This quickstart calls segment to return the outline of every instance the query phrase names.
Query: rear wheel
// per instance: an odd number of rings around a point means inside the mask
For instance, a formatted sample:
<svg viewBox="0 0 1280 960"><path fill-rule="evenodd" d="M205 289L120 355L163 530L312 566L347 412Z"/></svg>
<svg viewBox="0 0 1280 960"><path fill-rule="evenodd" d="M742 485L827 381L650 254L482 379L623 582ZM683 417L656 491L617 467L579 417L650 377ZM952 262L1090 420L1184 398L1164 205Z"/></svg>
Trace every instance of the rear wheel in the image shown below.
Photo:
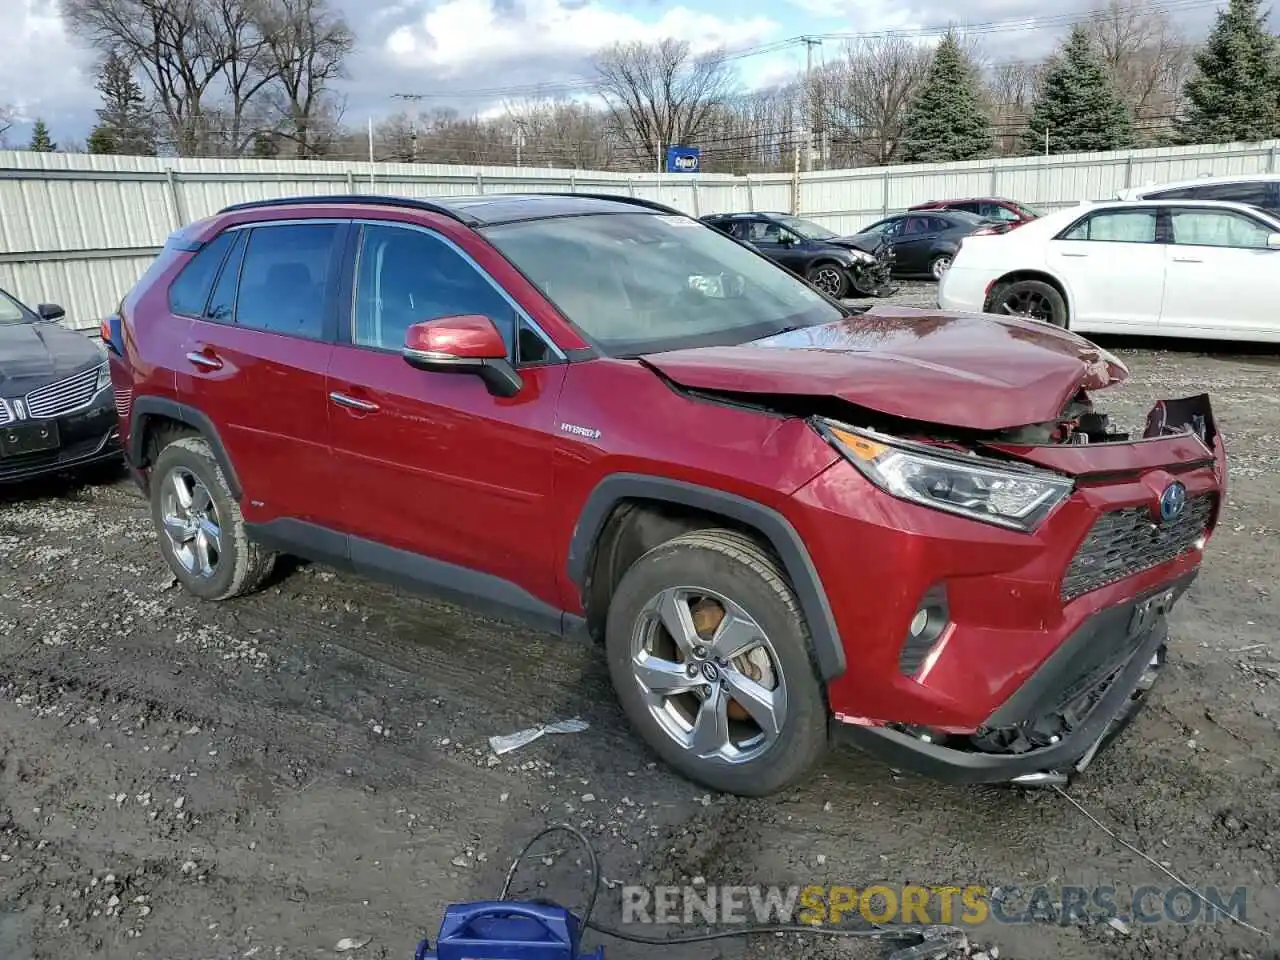
<svg viewBox="0 0 1280 960"><path fill-rule="evenodd" d="M829 262L817 264L809 268L806 275L809 282L828 296L837 299L842 299L847 295L849 284L848 278L844 270L837 265Z"/></svg>
<svg viewBox="0 0 1280 960"><path fill-rule="evenodd" d="M826 745L828 711L813 661L808 629L793 592L774 561L750 538L725 530L706 530L683 535L650 550L624 575L611 604L606 625L606 646L613 685L632 726L663 760L688 778L717 791L750 796L768 795L794 781L816 761Z"/></svg>
<svg viewBox="0 0 1280 960"><path fill-rule="evenodd" d="M1017 281L999 288L993 296L989 312L1032 319L1063 328L1067 327L1067 305L1061 293L1050 284L1043 281L1030 279Z"/></svg>
<svg viewBox="0 0 1280 960"><path fill-rule="evenodd" d="M952 254L939 254L932 258L930 262L930 272L935 280L940 280L950 267L953 259Z"/></svg>
<svg viewBox="0 0 1280 960"><path fill-rule="evenodd" d="M225 600L257 589L272 571L275 555L249 540L240 508L207 441L197 436L181 436L166 444L157 457L151 472L151 494L152 512L164 558L180 583L195 596L208 600Z"/></svg>

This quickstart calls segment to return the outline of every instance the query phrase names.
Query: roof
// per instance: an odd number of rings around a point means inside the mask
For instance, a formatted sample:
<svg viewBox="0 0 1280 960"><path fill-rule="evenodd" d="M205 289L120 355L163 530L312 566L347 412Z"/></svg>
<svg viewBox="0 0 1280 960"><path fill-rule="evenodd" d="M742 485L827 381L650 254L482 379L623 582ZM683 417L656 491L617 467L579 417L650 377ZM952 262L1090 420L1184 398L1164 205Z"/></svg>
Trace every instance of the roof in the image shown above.
<svg viewBox="0 0 1280 960"><path fill-rule="evenodd" d="M346 205L409 208L452 217L471 226L484 226L562 216L648 212L684 216L683 211L655 202L632 197L597 194L540 194L531 193L417 198L397 196L355 194L331 196L292 196L232 205L222 209L219 213L247 210L269 210L281 207Z"/></svg>

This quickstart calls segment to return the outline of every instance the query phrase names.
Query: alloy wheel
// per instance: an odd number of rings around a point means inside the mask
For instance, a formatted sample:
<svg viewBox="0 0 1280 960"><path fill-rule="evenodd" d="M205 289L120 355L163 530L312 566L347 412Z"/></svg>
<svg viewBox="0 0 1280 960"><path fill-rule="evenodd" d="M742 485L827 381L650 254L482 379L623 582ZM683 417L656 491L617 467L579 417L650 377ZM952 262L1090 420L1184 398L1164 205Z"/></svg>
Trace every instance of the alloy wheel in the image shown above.
<svg viewBox="0 0 1280 960"><path fill-rule="evenodd" d="M189 573L208 580L216 573L222 552L222 531L216 507L206 485L190 470L176 466L165 477L161 492L161 512L163 529L177 561Z"/></svg>
<svg viewBox="0 0 1280 960"><path fill-rule="evenodd" d="M1001 301L1001 310L1008 315L1050 323L1055 323L1054 309L1052 304L1044 294L1034 290L1023 290L1006 297Z"/></svg>
<svg viewBox="0 0 1280 960"><path fill-rule="evenodd" d="M703 588L681 586L662 590L645 605L632 631L631 668L652 717L667 736L698 758L738 764L756 759L773 745L783 729L787 711L787 691L778 656L763 629L741 606L722 595Z"/></svg>
<svg viewBox="0 0 1280 960"><path fill-rule="evenodd" d="M936 280L940 280L950 267L953 259L949 256L939 256L932 261L931 268L932 275Z"/></svg>
<svg viewBox="0 0 1280 960"><path fill-rule="evenodd" d="M814 274L812 283L824 293L831 297L839 297L843 284L843 279L839 271L834 266L823 266Z"/></svg>

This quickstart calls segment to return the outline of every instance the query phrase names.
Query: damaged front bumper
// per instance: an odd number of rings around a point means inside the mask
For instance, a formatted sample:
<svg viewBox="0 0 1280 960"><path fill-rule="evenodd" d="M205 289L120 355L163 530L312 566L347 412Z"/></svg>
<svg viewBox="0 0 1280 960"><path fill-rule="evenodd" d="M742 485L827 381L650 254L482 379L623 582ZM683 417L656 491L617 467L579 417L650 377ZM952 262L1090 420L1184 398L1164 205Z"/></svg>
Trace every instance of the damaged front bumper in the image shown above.
<svg viewBox="0 0 1280 960"><path fill-rule="evenodd" d="M894 768L953 783L1011 783L1029 786L1060 785L1085 769L1100 749L1112 741L1135 715L1165 662L1168 611L1196 577L1196 571L1121 604L1100 611L1082 624L972 736L946 735L923 729L859 723L837 716L832 725L833 738L853 745L884 760Z"/></svg>

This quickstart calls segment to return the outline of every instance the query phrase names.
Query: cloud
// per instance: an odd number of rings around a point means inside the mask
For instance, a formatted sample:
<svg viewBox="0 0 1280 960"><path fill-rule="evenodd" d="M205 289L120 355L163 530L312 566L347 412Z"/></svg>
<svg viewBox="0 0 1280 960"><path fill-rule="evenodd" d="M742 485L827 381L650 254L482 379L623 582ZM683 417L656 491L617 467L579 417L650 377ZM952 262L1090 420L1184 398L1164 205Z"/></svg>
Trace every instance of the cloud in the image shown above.
<svg viewBox="0 0 1280 960"><path fill-rule="evenodd" d="M688 39L695 53L721 48L739 49L772 37L779 30L777 22L763 16L728 19L682 6L668 8L657 20L649 21L589 0L446 0L423 13L415 22L402 24L387 36L382 49L399 67L425 70L441 78L455 77L479 65L495 66L533 59L546 62L585 60L601 48L618 41L652 41L664 38Z"/></svg>
<svg viewBox="0 0 1280 960"><path fill-rule="evenodd" d="M75 43L65 29L53 0L0 0L0 23L5 24L5 54L0 60L0 104L13 109L19 124L25 125L38 116L50 123L55 141L60 136L59 127L72 129L75 135L82 136L81 128L92 120L92 107L86 108L87 103L96 105L96 96L92 90L93 55ZM19 131L17 125L9 134L10 141L16 141Z"/></svg>

